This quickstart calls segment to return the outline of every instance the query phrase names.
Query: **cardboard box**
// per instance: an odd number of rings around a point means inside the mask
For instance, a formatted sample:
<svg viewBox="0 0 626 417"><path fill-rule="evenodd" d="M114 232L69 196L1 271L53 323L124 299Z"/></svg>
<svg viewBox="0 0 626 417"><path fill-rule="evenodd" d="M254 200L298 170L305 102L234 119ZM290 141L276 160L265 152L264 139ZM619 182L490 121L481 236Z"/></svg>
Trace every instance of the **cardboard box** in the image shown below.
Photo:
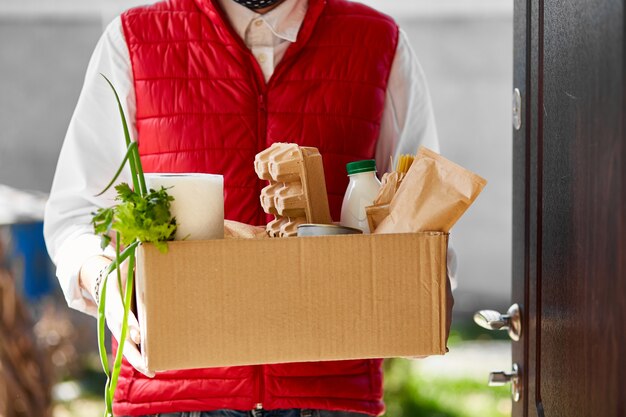
<svg viewBox="0 0 626 417"><path fill-rule="evenodd" d="M356 235L248 240L244 239L170 242L168 254L162 254L151 244L142 245L138 251L136 280L138 317L143 331L141 349L149 369L156 371L203 367L366 358L405 357L445 353L447 233L416 233L392 235Z"/></svg>

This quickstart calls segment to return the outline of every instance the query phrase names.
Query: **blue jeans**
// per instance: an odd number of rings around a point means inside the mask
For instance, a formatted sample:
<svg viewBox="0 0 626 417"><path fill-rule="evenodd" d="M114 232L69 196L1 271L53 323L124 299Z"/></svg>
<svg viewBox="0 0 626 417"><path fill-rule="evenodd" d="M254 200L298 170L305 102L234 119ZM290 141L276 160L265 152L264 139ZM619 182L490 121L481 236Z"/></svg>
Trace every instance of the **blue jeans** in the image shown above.
<svg viewBox="0 0 626 417"><path fill-rule="evenodd" d="M186 412L174 413L158 414L150 416L142 416L145 417L372 417L365 414L348 412L302 409L286 409L284 410L271 410L249 411L220 410L205 412Z"/></svg>

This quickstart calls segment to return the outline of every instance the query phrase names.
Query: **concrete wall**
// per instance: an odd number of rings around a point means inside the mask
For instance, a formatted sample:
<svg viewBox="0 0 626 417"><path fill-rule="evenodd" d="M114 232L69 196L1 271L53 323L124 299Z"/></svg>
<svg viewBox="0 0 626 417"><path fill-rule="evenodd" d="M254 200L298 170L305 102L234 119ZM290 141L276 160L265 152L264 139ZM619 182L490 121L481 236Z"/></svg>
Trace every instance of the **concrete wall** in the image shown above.
<svg viewBox="0 0 626 417"><path fill-rule="evenodd" d="M0 182L14 187L49 191L60 147L80 90L85 69L92 49L100 31L99 19L80 19L56 17L30 18L26 17L6 18L0 16L0 144Z"/></svg>
<svg viewBox="0 0 626 417"><path fill-rule="evenodd" d="M512 0L475 0L471 2L454 0L365 0L371 4L395 16L408 35L428 77L439 129L442 152L445 156L475 171L489 180L488 186L475 204L452 231L452 242L458 251L460 264L456 310L469 312L479 307L504 307L509 301L510 286L511 206L511 104L512 78ZM47 191L50 187L59 150L80 89L88 59L105 23L121 10L138 2L115 0L95 2L79 0L3 0L0 4L0 183L22 188Z"/></svg>
<svg viewBox="0 0 626 417"><path fill-rule="evenodd" d="M512 66L512 16L465 18L456 17L450 18L401 20L408 33L428 77L439 131L442 155L474 171L488 180L488 184L475 203L451 232L451 241L459 254L459 286L456 298L458 311L470 312L479 306L504 308L509 301L511 278L511 232L512 130L511 126Z"/></svg>

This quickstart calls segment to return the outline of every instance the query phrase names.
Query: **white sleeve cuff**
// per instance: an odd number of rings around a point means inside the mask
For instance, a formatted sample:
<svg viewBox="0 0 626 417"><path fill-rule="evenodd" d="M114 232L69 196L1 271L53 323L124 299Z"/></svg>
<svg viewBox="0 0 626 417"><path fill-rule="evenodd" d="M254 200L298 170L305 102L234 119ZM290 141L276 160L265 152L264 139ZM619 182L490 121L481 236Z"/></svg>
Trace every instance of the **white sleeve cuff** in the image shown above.
<svg viewBox="0 0 626 417"><path fill-rule="evenodd" d="M100 246L100 239L97 235L85 234L73 239L68 239L59 249L55 261L57 268L56 273L58 278L68 306L72 308L90 315L97 318L97 306L90 294L79 285L79 273L82 266L86 260L92 257L101 255L113 258L115 257L115 252L112 247L108 247L103 251Z"/></svg>

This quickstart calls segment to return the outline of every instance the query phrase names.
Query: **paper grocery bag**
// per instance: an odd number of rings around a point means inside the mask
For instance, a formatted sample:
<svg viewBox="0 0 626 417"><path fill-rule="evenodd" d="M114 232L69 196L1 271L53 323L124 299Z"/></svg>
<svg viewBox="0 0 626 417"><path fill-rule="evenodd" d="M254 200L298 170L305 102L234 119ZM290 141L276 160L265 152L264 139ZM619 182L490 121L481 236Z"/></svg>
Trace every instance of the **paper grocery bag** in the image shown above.
<svg viewBox="0 0 626 417"><path fill-rule="evenodd" d="M390 208L390 204L379 204L365 207L368 223L369 231L376 230L379 225L389 214Z"/></svg>
<svg viewBox="0 0 626 417"><path fill-rule="evenodd" d="M372 205L365 207L369 228L371 231L375 230L378 226L389 214L389 206L401 183L405 175L406 174L394 171L389 173L384 174L381 181L381 187L376 198L374 200Z"/></svg>
<svg viewBox="0 0 626 417"><path fill-rule="evenodd" d="M431 150L421 147L416 158L390 203L388 216L379 224L373 233L405 233L429 231L449 232L452 227L469 207L480 193L486 184L486 180L466 169L444 158Z"/></svg>
<svg viewBox="0 0 626 417"><path fill-rule="evenodd" d="M261 239L269 237L264 226L254 226L234 221L228 220L224 220L224 239Z"/></svg>
<svg viewBox="0 0 626 417"><path fill-rule="evenodd" d="M392 200L400 186L406 174L394 171L395 172L385 173L383 176L381 182L381 187L378 194L373 203L373 205L380 205L389 204Z"/></svg>

